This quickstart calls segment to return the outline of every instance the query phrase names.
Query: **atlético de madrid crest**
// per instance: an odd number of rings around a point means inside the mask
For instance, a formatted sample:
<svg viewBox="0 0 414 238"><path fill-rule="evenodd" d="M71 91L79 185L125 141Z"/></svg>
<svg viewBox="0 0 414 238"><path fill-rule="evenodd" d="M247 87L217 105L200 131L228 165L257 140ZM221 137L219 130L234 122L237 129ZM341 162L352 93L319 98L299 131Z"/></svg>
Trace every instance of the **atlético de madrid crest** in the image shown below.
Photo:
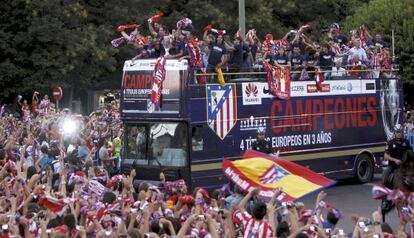
<svg viewBox="0 0 414 238"><path fill-rule="evenodd" d="M236 84L227 84L223 86L216 84L208 84L206 86L207 94L206 92L207 108L207 122L210 128L223 140L230 131L235 125L237 121L237 107Z"/></svg>

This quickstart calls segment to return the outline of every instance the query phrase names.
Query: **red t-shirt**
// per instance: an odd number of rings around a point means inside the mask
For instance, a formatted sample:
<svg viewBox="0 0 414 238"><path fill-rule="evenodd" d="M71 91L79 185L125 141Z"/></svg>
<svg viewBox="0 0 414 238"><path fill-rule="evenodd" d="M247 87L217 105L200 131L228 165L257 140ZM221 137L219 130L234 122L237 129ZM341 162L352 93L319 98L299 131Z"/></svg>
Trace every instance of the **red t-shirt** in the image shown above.
<svg viewBox="0 0 414 238"><path fill-rule="evenodd" d="M49 130L49 134L51 138L51 139L55 140L59 140L61 135L58 131L55 131L51 130L50 132Z"/></svg>
<svg viewBox="0 0 414 238"><path fill-rule="evenodd" d="M38 104L35 102L33 102L31 106L32 113L36 112L37 108L38 108Z"/></svg>

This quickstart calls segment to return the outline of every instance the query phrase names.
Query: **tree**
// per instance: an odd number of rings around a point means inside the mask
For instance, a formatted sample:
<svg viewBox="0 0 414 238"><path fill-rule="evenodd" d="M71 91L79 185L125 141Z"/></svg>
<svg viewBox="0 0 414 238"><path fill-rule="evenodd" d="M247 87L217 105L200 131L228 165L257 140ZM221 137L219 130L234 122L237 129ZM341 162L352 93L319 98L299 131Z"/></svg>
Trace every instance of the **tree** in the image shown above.
<svg viewBox="0 0 414 238"><path fill-rule="evenodd" d="M111 46L110 41L114 38L120 36L116 29L117 25L142 21L152 13L147 10L147 15L142 15L139 11L146 9L135 7L149 5L147 1L130 1L124 0L114 1L62 0L45 0L41 1L23 0L8 0L0 2L0 50L2 54L0 62L0 96L7 96L11 93L38 90L49 90L56 84L69 88L84 89L99 82L108 75L122 68L123 60L131 55L132 51L127 51L123 48L116 49Z"/></svg>
<svg viewBox="0 0 414 238"><path fill-rule="evenodd" d="M160 21L170 29L174 29L177 21L186 15L193 20L198 36L202 35L201 29L209 23L218 28L225 29L232 35L238 30L238 1L192 0L124 0L111 1L99 0L6 0L0 2L0 47L1 54L0 63L0 97L5 97L12 93L21 92L32 93L33 89L48 91L54 86L58 84L73 92L75 88L77 93L108 80L119 83L123 62L135 54L133 47L112 48L110 40L121 36L116 30L119 25L132 23L143 24L141 31L148 34L147 19L161 10L167 14ZM319 29L334 22L339 22L354 11L355 7L368 0L348 0L345 5L344 0L312 0L308 1L294 0L246 0L246 29L256 28L259 36L263 39L265 34L271 33L278 39L291 29L295 29L311 21L315 29L311 34L320 35ZM409 56L401 54L400 59Z"/></svg>
<svg viewBox="0 0 414 238"><path fill-rule="evenodd" d="M392 33L393 28L395 32L395 51L398 63L400 67L400 74L404 81L411 84L414 84L414 12L414 1L410 0L401 0L397 1L389 0L371 0L369 3L364 5L357 9L355 13L347 18L345 22L345 30L355 29L364 24L368 27L369 31L372 35L377 33L381 33L387 42L391 43Z"/></svg>

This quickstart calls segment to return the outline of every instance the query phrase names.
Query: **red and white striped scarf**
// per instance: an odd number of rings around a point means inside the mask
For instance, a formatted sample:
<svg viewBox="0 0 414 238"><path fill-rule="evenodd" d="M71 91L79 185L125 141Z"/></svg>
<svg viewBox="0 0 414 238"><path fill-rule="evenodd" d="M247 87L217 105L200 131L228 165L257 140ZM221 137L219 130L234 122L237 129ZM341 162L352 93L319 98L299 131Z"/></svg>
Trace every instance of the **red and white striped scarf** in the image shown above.
<svg viewBox="0 0 414 238"><path fill-rule="evenodd" d="M389 50L387 48L383 48L382 51L382 64L380 65L386 69L391 69L392 67L392 65L389 60Z"/></svg>
<svg viewBox="0 0 414 238"><path fill-rule="evenodd" d="M252 46L254 43L254 41L255 29L252 29L248 31L246 35L246 39Z"/></svg>
<svg viewBox="0 0 414 238"><path fill-rule="evenodd" d="M62 215L66 210L67 204L69 201L62 198L58 198L47 195L43 197L42 197L39 202L40 205L45 207L51 211L59 215Z"/></svg>
<svg viewBox="0 0 414 238"><path fill-rule="evenodd" d="M176 24L177 29L181 29L184 28L184 27L192 24L192 20L188 18L184 18L180 20L179 20Z"/></svg>
<svg viewBox="0 0 414 238"><path fill-rule="evenodd" d="M367 44L368 40L368 38L367 34L365 30L361 29L359 32L360 43L362 48L365 48Z"/></svg>
<svg viewBox="0 0 414 238"><path fill-rule="evenodd" d="M159 12L159 13L149 18L148 21L150 23L154 23L152 22L156 23L159 23L160 19L164 14L163 12Z"/></svg>
<svg viewBox="0 0 414 238"><path fill-rule="evenodd" d="M156 107L160 107L161 101L161 92L166 73L166 66L165 68L166 62L166 56L163 56L158 58L154 69L153 78L153 82L151 95L151 99L148 104L148 108L147 106L149 112L153 112L155 106Z"/></svg>
<svg viewBox="0 0 414 238"><path fill-rule="evenodd" d="M274 45L275 44L277 48L282 47L282 46L285 47L289 46L289 43L287 39L282 39L274 41Z"/></svg>
<svg viewBox="0 0 414 238"><path fill-rule="evenodd" d="M371 53L370 56L370 64L373 69L379 69L381 68L382 54L380 53Z"/></svg>
<svg viewBox="0 0 414 238"><path fill-rule="evenodd" d="M385 232L383 232L383 238L397 238L397 236L391 233Z"/></svg>
<svg viewBox="0 0 414 238"><path fill-rule="evenodd" d="M163 184L163 186L165 190L180 189L186 186L186 184L184 180L182 179L178 179L180 180L172 181L165 181Z"/></svg>
<svg viewBox="0 0 414 238"><path fill-rule="evenodd" d="M265 63L265 69L267 72L267 79L269 87L269 90L272 94L281 99L290 99L290 70L289 66L286 66L282 67L270 65L269 63Z"/></svg>
<svg viewBox="0 0 414 238"><path fill-rule="evenodd" d="M374 185L372 189L372 195L374 199L385 199L391 201L395 204L402 206L406 206L414 201L414 192L410 193L406 192L402 192L402 191L398 189L392 190L388 188L383 185Z"/></svg>
<svg viewBox="0 0 414 238"><path fill-rule="evenodd" d="M340 55L342 54L341 49L338 43L333 43L331 46L332 53L333 51L335 54L336 55Z"/></svg>
<svg viewBox="0 0 414 238"><path fill-rule="evenodd" d="M211 31L219 35L223 35L226 34L226 30L222 29L218 29L212 28Z"/></svg>
<svg viewBox="0 0 414 238"><path fill-rule="evenodd" d="M97 181L95 180L90 180L88 186L89 191L92 193L94 193L100 197L105 193L106 189L106 187Z"/></svg>
<svg viewBox="0 0 414 238"><path fill-rule="evenodd" d="M62 161L63 161L63 160L66 156L67 154L64 148L60 148L60 157Z"/></svg>
<svg viewBox="0 0 414 238"><path fill-rule="evenodd" d="M316 85L316 89L317 87L318 91L321 91L322 89L322 84L324 81L324 77L322 72L319 72L321 71L317 68L315 68Z"/></svg>
<svg viewBox="0 0 414 238"><path fill-rule="evenodd" d="M202 67L201 52L199 47L199 43L197 39L192 39L194 40L189 40L187 43L187 48L188 54L190 57L190 65L196 68L196 69L200 69Z"/></svg>

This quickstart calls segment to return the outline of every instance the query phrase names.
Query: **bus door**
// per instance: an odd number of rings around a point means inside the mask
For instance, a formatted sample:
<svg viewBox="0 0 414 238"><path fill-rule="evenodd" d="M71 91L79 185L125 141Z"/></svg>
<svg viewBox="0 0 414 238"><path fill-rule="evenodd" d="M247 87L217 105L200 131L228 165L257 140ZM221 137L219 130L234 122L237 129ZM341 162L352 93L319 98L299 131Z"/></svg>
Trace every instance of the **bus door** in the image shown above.
<svg viewBox="0 0 414 238"><path fill-rule="evenodd" d="M159 180L161 171L165 174L167 181L174 181L180 179L185 179L187 183L190 181L188 133L188 125L184 122L158 122L129 122L125 124L126 130L122 164L124 168L135 168L137 175L136 179L144 181L151 181L155 183Z"/></svg>

